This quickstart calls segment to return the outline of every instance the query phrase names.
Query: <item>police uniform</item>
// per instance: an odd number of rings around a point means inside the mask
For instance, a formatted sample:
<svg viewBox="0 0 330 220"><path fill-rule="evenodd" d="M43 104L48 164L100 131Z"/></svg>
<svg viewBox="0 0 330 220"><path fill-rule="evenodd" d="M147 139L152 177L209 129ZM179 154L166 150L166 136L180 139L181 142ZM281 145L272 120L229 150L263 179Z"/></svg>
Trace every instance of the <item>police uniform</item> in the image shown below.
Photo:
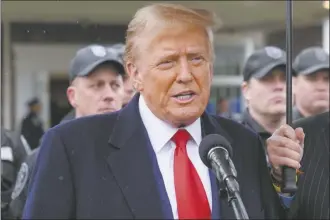
<svg viewBox="0 0 330 220"><path fill-rule="evenodd" d="M118 67L119 74L124 75L124 68L121 62L118 58L117 54L114 54L113 50L109 50L99 45L92 45L82 49L77 52L77 56L73 59L72 64L72 68L76 71L70 71L69 77L71 82L75 77L86 75L94 69L100 65L105 62L112 62L117 69ZM18 174L17 179L14 190L11 196L12 200L9 207L11 217L13 218L20 219L22 215L23 209L27 198L29 182L31 178L32 173L35 166L39 151L39 148L35 148L32 152L26 159L22 165ZM60 124L75 118L75 109L73 109L61 120ZM75 72L80 74L72 74ZM85 65L82 67L79 65Z"/></svg>
<svg viewBox="0 0 330 220"><path fill-rule="evenodd" d="M39 150L39 148L35 148L32 152L21 165L21 167L17 175L15 186L13 191L12 192L11 197L11 201L9 207L9 214L10 218L17 219L21 218L24 207L28 192L28 187L32 172L34 168L38 154Z"/></svg>
<svg viewBox="0 0 330 220"><path fill-rule="evenodd" d="M4 219L8 218L8 205L10 202L10 197L15 182L16 174L15 157L13 148L13 141L11 137L9 130L1 129L1 215L2 219Z"/></svg>
<svg viewBox="0 0 330 220"><path fill-rule="evenodd" d="M264 129L257 121L253 119L253 118L250 114L247 108L243 113L241 119L241 123L255 132L260 136L262 141L264 145L265 147L266 145L266 141L272 134Z"/></svg>
<svg viewBox="0 0 330 220"><path fill-rule="evenodd" d="M40 140L44 133L44 130L42 122L37 114L33 112L29 112L27 116L24 119L22 123L21 133L27 141L31 149L35 149L39 146ZM36 99L32 99L28 104L30 106L37 104L40 102Z"/></svg>
<svg viewBox="0 0 330 220"><path fill-rule="evenodd" d="M260 79L264 77L268 74L272 72L273 69L278 68L282 68L285 72L286 60L286 55L284 51L279 48L275 47L268 46L254 52L247 60L244 66L243 71L243 75L244 81L248 82L252 78ZM268 132L249 114L249 109L245 109L241 118L240 117L240 122L255 132L260 136L264 146L266 146L266 141L272 134ZM268 158L266 154L267 161L268 163Z"/></svg>

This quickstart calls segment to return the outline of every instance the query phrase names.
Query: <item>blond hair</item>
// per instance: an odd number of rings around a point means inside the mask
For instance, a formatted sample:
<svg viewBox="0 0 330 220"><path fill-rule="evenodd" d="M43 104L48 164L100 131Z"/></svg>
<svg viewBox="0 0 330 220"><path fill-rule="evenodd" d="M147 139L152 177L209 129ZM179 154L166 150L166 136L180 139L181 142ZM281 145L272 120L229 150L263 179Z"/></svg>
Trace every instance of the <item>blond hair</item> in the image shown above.
<svg viewBox="0 0 330 220"><path fill-rule="evenodd" d="M129 24L126 34L126 46L124 56L124 60L126 64L128 60L129 61L134 61L134 52L137 47L137 39L145 33L152 32L154 27L159 27L160 24L185 24L197 26L204 28L208 36L210 45L210 52L213 59L213 32L212 28L215 23L215 15L205 10L201 9L191 9L180 5L174 4L158 3L156 4L148 5L138 10Z"/></svg>

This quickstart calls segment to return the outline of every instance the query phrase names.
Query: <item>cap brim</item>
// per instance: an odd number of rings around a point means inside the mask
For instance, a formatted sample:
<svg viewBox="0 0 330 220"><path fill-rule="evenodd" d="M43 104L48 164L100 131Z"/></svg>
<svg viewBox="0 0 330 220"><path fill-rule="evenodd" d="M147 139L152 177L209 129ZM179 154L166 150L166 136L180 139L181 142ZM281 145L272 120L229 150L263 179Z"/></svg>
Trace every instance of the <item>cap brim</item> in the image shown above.
<svg viewBox="0 0 330 220"><path fill-rule="evenodd" d="M308 75L316 72L323 69L330 69L329 64L322 64L314 66L313 66L303 71L298 72L298 75Z"/></svg>
<svg viewBox="0 0 330 220"><path fill-rule="evenodd" d="M272 63L268 65L251 76L254 78L260 79L271 73L271 72L274 68L282 66L286 66L286 62L284 61L277 61L279 62Z"/></svg>
<svg viewBox="0 0 330 220"><path fill-rule="evenodd" d="M87 76L100 65L106 62L110 62L114 64L115 64L115 68L117 68L120 75L125 75L125 73L124 66L118 61L112 58L106 58L99 60L96 62L91 64L78 74L76 75L81 77L86 76Z"/></svg>

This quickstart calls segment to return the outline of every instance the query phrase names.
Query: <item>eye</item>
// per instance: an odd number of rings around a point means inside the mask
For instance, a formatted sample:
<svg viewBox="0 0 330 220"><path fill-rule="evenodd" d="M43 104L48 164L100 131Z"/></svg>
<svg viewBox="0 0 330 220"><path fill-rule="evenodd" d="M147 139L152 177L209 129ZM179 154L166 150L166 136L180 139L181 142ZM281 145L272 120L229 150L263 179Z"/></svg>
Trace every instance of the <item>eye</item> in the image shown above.
<svg viewBox="0 0 330 220"><path fill-rule="evenodd" d="M105 84L102 82L97 82L96 85L97 88L99 88L103 86Z"/></svg>
<svg viewBox="0 0 330 220"><path fill-rule="evenodd" d="M312 74L307 76L306 75L307 80L312 81L317 81L317 79L316 74Z"/></svg>
<svg viewBox="0 0 330 220"><path fill-rule="evenodd" d="M193 57L192 60L202 60L202 57L200 56L196 56L198 57Z"/></svg>
<svg viewBox="0 0 330 220"><path fill-rule="evenodd" d="M95 89L99 89L103 87L104 86L104 82L100 81L95 81L97 82L94 82L91 84L90 85L91 88Z"/></svg>
<svg viewBox="0 0 330 220"><path fill-rule="evenodd" d="M191 60L193 63L194 64L199 64L200 63L205 59L201 56L195 56L191 58Z"/></svg>
<svg viewBox="0 0 330 220"><path fill-rule="evenodd" d="M161 61L157 66L162 69L168 69L174 66L174 61L170 60L164 60L166 61Z"/></svg>
<svg viewBox="0 0 330 220"><path fill-rule="evenodd" d="M117 90L120 86L118 83L114 83L111 85L112 89Z"/></svg>

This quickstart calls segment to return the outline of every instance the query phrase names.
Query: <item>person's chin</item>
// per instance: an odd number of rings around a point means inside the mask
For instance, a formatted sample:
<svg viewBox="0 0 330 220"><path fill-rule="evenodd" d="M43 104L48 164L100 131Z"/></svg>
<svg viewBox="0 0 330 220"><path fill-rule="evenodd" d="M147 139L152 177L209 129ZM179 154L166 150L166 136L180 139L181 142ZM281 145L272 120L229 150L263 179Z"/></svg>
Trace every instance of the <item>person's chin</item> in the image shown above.
<svg viewBox="0 0 330 220"><path fill-rule="evenodd" d="M196 120L203 114L203 110L199 107L189 106L184 107L176 108L171 114L174 120L179 122L185 125L188 125L192 123Z"/></svg>
<svg viewBox="0 0 330 220"><path fill-rule="evenodd" d="M315 108L315 112L323 112L329 110L329 101L321 100L322 101L316 101L313 105L314 110Z"/></svg>
<svg viewBox="0 0 330 220"><path fill-rule="evenodd" d="M285 115L286 111L286 106L284 105L275 105L271 107L271 110L272 114L277 115Z"/></svg>
<svg viewBox="0 0 330 220"><path fill-rule="evenodd" d="M110 113L116 111L114 108L102 108L101 110L100 108L98 112L101 114L103 114Z"/></svg>

